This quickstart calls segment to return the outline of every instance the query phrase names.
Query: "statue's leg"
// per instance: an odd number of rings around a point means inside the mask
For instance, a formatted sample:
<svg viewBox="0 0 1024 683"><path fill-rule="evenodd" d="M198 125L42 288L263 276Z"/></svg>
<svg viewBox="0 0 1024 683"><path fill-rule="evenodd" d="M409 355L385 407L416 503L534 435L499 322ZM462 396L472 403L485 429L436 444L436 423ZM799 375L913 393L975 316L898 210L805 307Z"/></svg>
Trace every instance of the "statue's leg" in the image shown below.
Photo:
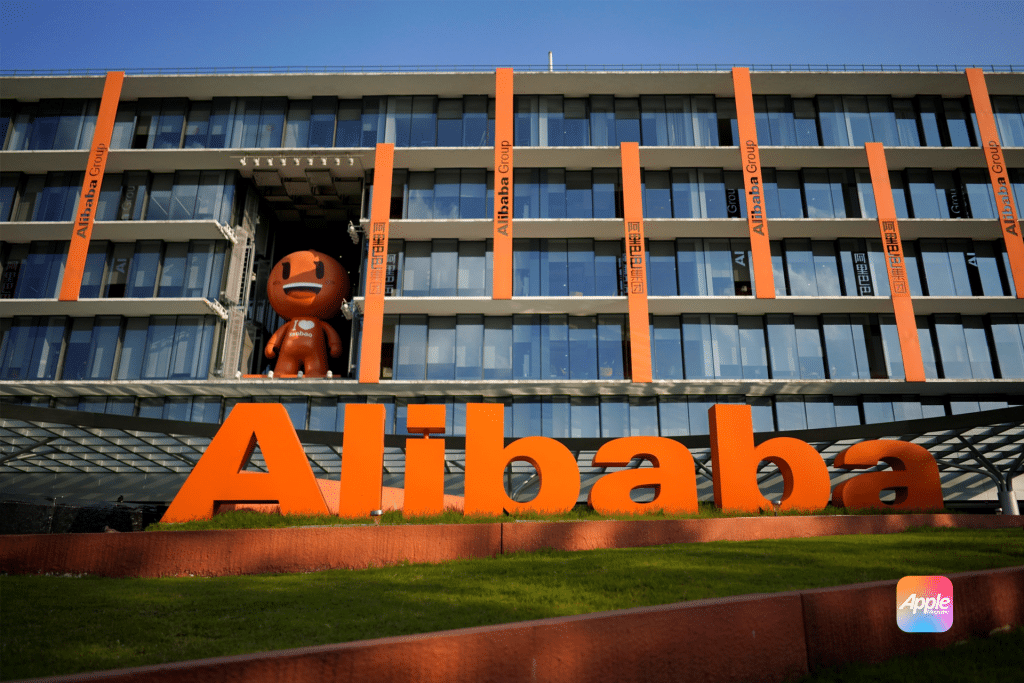
<svg viewBox="0 0 1024 683"><path fill-rule="evenodd" d="M275 377L296 377L299 367L300 359L295 357L290 353L282 351L279 355L278 361L274 369L274 373Z"/></svg>
<svg viewBox="0 0 1024 683"><path fill-rule="evenodd" d="M325 377L328 369L328 365L324 354L320 353L310 353L303 359L304 373L304 377Z"/></svg>

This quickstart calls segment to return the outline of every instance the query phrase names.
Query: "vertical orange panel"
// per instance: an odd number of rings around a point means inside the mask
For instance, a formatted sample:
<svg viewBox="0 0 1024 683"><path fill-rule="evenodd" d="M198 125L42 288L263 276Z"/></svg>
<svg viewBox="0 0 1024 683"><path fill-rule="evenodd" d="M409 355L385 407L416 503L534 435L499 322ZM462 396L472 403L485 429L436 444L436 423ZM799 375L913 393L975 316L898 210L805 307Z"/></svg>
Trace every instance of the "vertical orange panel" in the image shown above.
<svg viewBox="0 0 1024 683"><path fill-rule="evenodd" d="M886 262L892 300L907 381L925 381L924 369L903 252L883 144L874 142L865 144Z"/></svg>
<svg viewBox="0 0 1024 683"><path fill-rule="evenodd" d="M373 510L381 509L384 439L385 406L378 404L346 404L345 409L338 515L347 518L368 517Z"/></svg>
<svg viewBox="0 0 1024 683"><path fill-rule="evenodd" d="M364 383L379 383L387 252L394 155L394 145L390 143L379 143L376 147L374 169L374 198L371 214L371 226L367 234L368 250L366 285L360 356L359 382Z"/></svg>
<svg viewBox="0 0 1024 683"><path fill-rule="evenodd" d="M406 439L405 485L403 511L405 517L423 516L441 514L444 510L445 439L429 439L429 434L444 433L446 426L446 405L412 404L407 407L407 432L424 434L422 439Z"/></svg>
<svg viewBox="0 0 1024 683"><path fill-rule="evenodd" d="M124 76L124 72L107 72L90 151L89 159L78 207L59 297L60 301L76 301L79 294L93 227L96 207L99 197Z"/></svg>
<svg viewBox="0 0 1024 683"><path fill-rule="evenodd" d="M622 167L623 199L628 280L628 301L632 378L633 382L652 382L649 316L648 311L644 229L642 213L641 173L638 142L625 142L620 144Z"/></svg>
<svg viewBox="0 0 1024 683"><path fill-rule="evenodd" d="M970 68L965 70L968 79L986 161L995 197L1000 224L1009 260L1017 298L1024 298L1024 239L1011 192L1005 160L1000 143L989 96L982 69Z"/></svg>
<svg viewBox="0 0 1024 683"><path fill-rule="evenodd" d="M740 148L746 197L747 216L751 245L752 261L751 265L757 298L775 299L775 289L761 174L761 168L749 68L736 66L733 70L733 78Z"/></svg>
<svg viewBox="0 0 1024 683"><path fill-rule="evenodd" d="M507 300L512 298L512 258L513 160L514 121L513 106L513 70L509 68L496 69L494 176L493 275L492 298Z"/></svg>

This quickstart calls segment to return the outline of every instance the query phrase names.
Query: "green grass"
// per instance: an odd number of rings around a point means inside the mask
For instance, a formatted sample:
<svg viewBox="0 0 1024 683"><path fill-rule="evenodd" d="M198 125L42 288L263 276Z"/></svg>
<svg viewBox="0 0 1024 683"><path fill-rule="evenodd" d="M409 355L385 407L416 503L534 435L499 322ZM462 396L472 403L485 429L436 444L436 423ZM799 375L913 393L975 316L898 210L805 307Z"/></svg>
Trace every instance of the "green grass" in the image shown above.
<svg viewBox="0 0 1024 683"><path fill-rule="evenodd" d="M866 535L744 542L722 542L579 552L522 553L433 565L407 565L355 571L341 570L307 574L208 578L127 579L51 576L0 576L0 658L3 678L54 675L476 626L747 593L784 591L899 578L906 575L935 575L1024 564L1024 537L1019 529L985 531L931 528L890 535Z"/></svg>
<svg viewBox="0 0 1024 683"><path fill-rule="evenodd" d="M601 515L591 509L583 507L559 514L519 513L495 517L489 516L464 516L460 511L450 510L435 516L405 518L400 510L387 512L377 519L380 525L421 524L456 524L499 523L519 520L528 521L579 521L677 519L700 519L750 516L751 513L722 511L709 503L701 503L697 514L666 514L660 511L639 515L622 514L616 515ZM270 514L243 510L221 513L208 520L197 520L179 523L156 523L147 527L145 531L186 531L220 529L277 528L300 526L329 526L362 525L373 523L370 518L354 519L343 519L335 516ZM818 511L805 511L793 510L780 512L779 516L909 514L918 512L939 513L953 513L949 510L935 510L917 511L860 509L852 510L828 506Z"/></svg>
<svg viewBox="0 0 1024 683"><path fill-rule="evenodd" d="M1024 627L1012 631L997 633L987 638L970 639L946 648L897 657L882 663L874 664L857 663L820 671L793 683L933 683L940 681L951 683L988 683L1019 680L1024 660Z"/></svg>

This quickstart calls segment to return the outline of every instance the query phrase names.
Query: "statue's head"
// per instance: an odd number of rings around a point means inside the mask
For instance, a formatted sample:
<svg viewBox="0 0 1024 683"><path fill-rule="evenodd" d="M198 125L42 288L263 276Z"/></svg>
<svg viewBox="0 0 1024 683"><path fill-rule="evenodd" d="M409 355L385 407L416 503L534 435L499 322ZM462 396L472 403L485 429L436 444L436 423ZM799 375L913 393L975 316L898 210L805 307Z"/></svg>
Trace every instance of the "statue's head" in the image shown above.
<svg viewBox="0 0 1024 683"><path fill-rule="evenodd" d="M288 319L305 316L323 319L328 319L334 316L349 293L350 285L346 270L332 257L318 251L306 250L292 253L284 257L272 269L267 285L268 299L276 312Z"/></svg>

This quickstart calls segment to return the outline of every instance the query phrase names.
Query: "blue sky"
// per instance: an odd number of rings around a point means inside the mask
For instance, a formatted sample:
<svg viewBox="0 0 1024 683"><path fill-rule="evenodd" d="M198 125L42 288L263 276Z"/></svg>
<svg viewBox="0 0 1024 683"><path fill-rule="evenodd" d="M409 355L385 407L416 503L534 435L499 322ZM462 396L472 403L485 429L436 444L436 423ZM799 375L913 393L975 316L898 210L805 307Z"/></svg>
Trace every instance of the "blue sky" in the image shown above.
<svg viewBox="0 0 1024 683"><path fill-rule="evenodd" d="M1024 64L1024 2L916 2L901 0L861 2L830 0L744 2L564 0L378 1L183 0L1 0L0 5L0 69L113 69L265 66L400 65L543 65L552 49L556 65L643 64Z"/></svg>

